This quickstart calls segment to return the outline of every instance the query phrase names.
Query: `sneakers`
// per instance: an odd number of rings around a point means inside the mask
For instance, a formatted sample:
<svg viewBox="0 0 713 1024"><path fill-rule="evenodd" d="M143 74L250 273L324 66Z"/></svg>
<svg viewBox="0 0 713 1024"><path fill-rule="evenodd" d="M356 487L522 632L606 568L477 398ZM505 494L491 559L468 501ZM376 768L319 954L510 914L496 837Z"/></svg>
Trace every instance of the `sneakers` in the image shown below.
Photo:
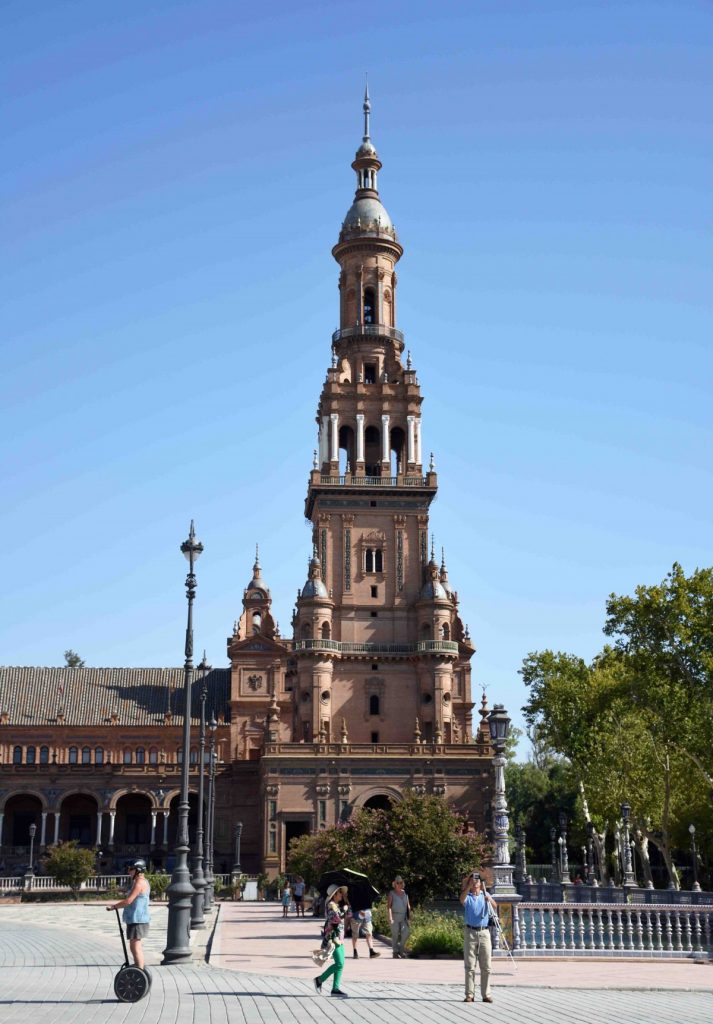
<svg viewBox="0 0 713 1024"><path fill-rule="evenodd" d="M375 958L380 957L380 953L373 949L371 949L369 954L370 958Z"/></svg>
<svg viewBox="0 0 713 1024"><path fill-rule="evenodd" d="M313 979L313 983L317 994L321 994L322 990L322 981L320 976L318 976Z"/></svg>
<svg viewBox="0 0 713 1024"><path fill-rule="evenodd" d="M333 989L330 994L332 997L339 998L348 998L348 994L343 991L339 989Z"/></svg>

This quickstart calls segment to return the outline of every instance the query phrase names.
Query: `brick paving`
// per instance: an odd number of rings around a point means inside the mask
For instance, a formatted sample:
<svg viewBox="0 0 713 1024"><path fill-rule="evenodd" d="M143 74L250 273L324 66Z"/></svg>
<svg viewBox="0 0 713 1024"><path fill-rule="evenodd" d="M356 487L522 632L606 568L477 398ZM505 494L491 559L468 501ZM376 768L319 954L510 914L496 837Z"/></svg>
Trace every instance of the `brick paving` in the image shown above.
<svg viewBox="0 0 713 1024"><path fill-rule="evenodd" d="M652 964L600 965L578 962L518 964L518 983L507 984L504 965L497 964L493 1005L462 1003L462 965L451 961L347 960L344 984L351 998L340 1002L315 995L310 979L316 971L305 962L302 975L256 971L250 948L239 951L242 964L229 969L199 959L190 965L169 968L151 967L153 983L149 997L136 1004L118 1004L113 994L113 977L123 957L114 919L102 907L56 905L0 907L0 1021L4 1024L95 1024L124 1024L315 1024L326 1017L352 1024L427 1024L433 1021L511 1021L515 1024L597 1024L634 1019L653 1020L660 1024L707 1024L713 1017L713 967L688 964ZM229 904L222 907L226 913L216 940L219 948L231 950L231 931L242 929L243 944L255 946L256 934L268 932L255 956L270 963L271 944L288 923L308 933L287 935L297 956L305 957L304 942L313 947L314 920L281 922L274 907ZM620 977L621 988L590 988L584 995L578 989L558 987L567 977L602 968L627 967L628 979ZM165 942L165 907L154 908L154 922L147 960L155 965ZM536 987L536 972L544 967L557 969L559 977ZM651 988L631 988L640 983L640 970L652 967L658 969L658 978L644 980ZM413 974L391 977L403 965ZM534 973L530 981L520 973L530 965ZM217 963L228 957L218 952Z"/></svg>

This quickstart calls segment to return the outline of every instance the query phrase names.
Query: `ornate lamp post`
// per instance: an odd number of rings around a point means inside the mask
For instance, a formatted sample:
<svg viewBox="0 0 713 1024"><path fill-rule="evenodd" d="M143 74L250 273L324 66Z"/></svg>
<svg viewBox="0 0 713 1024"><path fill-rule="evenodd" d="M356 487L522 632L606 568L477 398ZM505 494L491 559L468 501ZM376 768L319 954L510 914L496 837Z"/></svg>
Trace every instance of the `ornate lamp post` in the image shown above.
<svg viewBox="0 0 713 1024"><path fill-rule="evenodd" d="M191 880L194 890L192 898L191 929L201 929L205 927L204 914L204 893L206 885L204 873L204 790L205 733L206 726L205 717L205 709L207 694L206 673L210 667L207 663L205 650L202 660L198 667L201 672L199 751L199 779L198 798L197 831L194 845L193 866Z"/></svg>
<svg viewBox="0 0 713 1024"><path fill-rule="evenodd" d="M696 830L695 825L691 823L688 828L691 838L691 850L692 862L693 878L692 891L699 892L702 890L698 879L697 856L695 837Z"/></svg>
<svg viewBox="0 0 713 1024"><path fill-rule="evenodd" d="M506 762L504 753L510 722L504 705L496 704L489 713L488 722L491 738L495 751L493 762L495 778L493 811L494 841L494 859L493 872L494 876L493 893L514 893L513 870L510 860L508 837L509 822L506 799L504 770Z"/></svg>
<svg viewBox="0 0 713 1024"><path fill-rule="evenodd" d="M567 817L565 812L560 812L558 817L560 832L559 844L560 848L560 867L562 880L563 884L570 884L567 842Z"/></svg>
<svg viewBox="0 0 713 1024"><path fill-rule="evenodd" d="M636 878L633 869L632 849L631 851L629 829L630 813L631 809L629 804L625 802L621 806L621 812L623 825L622 840L622 855L624 879L623 877L623 887L637 887Z"/></svg>
<svg viewBox="0 0 713 1024"><path fill-rule="evenodd" d="M595 871L594 848L594 822L588 821L586 826L587 834L587 884L591 886L598 886L599 882Z"/></svg>
<svg viewBox="0 0 713 1024"><path fill-rule="evenodd" d="M234 861L231 874L232 874L233 879L240 876L242 872L240 858L241 837L243 828L243 823L240 821L236 823L234 830Z"/></svg>
<svg viewBox="0 0 713 1024"><path fill-rule="evenodd" d="M208 726L210 732L208 782L207 823L205 841L205 879L206 885L204 893L204 908L205 912L211 912L214 902L214 893L215 881L213 867L213 830L215 803L215 735L217 728L217 723L213 714Z"/></svg>
<svg viewBox="0 0 713 1024"><path fill-rule="evenodd" d="M556 882L559 876L557 848L556 844L557 836L555 827L550 827L550 850L552 874L552 882Z"/></svg>
<svg viewBox="0 0 713 1024"><path fill-rule="evenodd" d="M29 867L25 874L25 889L31 889L32 887L34 876L34 857L33 853L34 847L34 840L36 835L37 827L33 822L29 827L30 848L29 861Z"/></svg>
<svg viewBox="0 0 713 1024"><path fill-rule="evenodd" d="M193 521L191 521L189 536L180 549L190 564L186 584L188 608L185 647L184 678L184 709L182 751L181 791L178 812L177 837L174 851L175 861L171 882L167 892L169 904L168 909L167 944L163 952L163 965L185 962L191 958L190 935L192 900L194 892L188 867L189 841L188 825L189 807L189 770L191 714L191 686L193 674L193 642L192 611L196 585L194 570L195 562L203 550L203 545L196 539Z"/></svg>

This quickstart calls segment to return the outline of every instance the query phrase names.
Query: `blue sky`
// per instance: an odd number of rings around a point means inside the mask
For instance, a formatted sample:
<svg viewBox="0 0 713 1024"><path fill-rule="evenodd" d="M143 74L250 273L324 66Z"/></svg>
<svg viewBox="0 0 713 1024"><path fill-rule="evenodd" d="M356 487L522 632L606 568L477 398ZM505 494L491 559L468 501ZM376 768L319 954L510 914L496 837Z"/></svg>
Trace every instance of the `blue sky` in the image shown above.
<svg viewBox="0 0 713 1024"><path fill-rule="evenodd" d="M0 181L3 223L0 411L4 549L0 658L5 664L60 664L66 647L76 648L90 665L173 665L182 663L185 564L178 550L193 516L206 550L197 567L196 646L221 666L258 540L278 620L287 632L296 588L304 582L310 539L302 509L315 435L314 415L337 320L337 267L329 253L354 190L350 161L360 140L364 71L369 72L381 194L406 250L400 265L398 313L424 392L424 449L435 453L440 489L431 520L477 648L473 680L515 712L527 698L516 670L527 652L552 646L589 657L601 646L605 596L661 580L675 559L688 571L711 562L711 248L711 125L713 6L710 2L418 2L206 3L3 3L0 19L3 160Z"/></svg>

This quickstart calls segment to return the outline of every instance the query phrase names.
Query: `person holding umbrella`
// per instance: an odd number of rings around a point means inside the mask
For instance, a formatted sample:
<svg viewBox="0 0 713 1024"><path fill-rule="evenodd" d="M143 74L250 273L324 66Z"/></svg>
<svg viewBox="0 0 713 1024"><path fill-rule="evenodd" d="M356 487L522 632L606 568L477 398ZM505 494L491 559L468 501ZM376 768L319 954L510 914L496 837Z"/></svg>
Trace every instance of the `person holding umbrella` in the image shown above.
<svg viewBox="0 0 713 1024"><path fill-rule="evenodd" d="M344 942L344 916L348 908L347 899L347 887L331 884L327 890L327 898L326 919L324 927L324 937L334 945L333 958L333 963L320 975L312 980L317 993L321 994L323 984L329 977L333 977L331 996L337 998L347 998L347 994L341 990L341 980L344 968L345 959Z"/></svg>

